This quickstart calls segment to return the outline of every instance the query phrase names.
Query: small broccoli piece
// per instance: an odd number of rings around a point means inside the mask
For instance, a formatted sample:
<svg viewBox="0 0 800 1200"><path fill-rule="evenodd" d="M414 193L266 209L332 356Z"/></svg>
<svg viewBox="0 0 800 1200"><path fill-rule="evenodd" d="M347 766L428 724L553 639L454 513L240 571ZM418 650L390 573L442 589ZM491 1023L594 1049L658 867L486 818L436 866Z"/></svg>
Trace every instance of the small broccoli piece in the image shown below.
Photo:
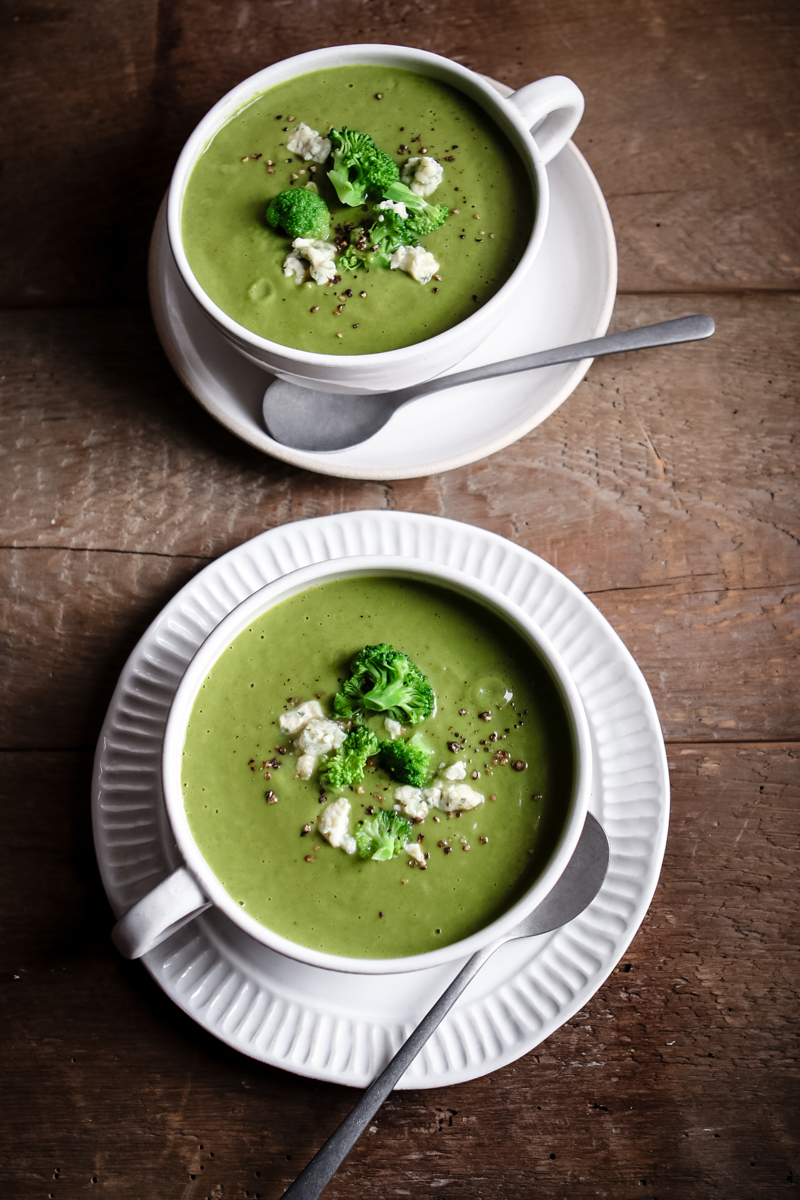
<svg viewBox="0 0 800 1200"><path fill-rule="evenodd" d="M380 765L398 782L420 788L425 786L428 781L430 773L430 757L433 751L425 746L419 733L406 742L399 738L385 741L380 744Z"/></svg>
<svg viewBox="0 0 800 1200"><path fill-rule="evenodd" d="M435 711L436 697L430 682L414 663L403 653L386 644L380 644L366 647L355 656L351 666L351 676L334 698L334 711L338 717L348 719L358 715L384 712L404 724L415 724L427 718Z"/></svg>
<svg viewBox="0 0 800 1200"><path fill-rule="evenodd" d="M444 205L430 206L432 212L420 214L411 214L405 223L407 231L416 239L423 239L442 225L449 215L449 209Z"/></svg>
<svg viewBox="0 0 800 1200"><path fill-rule="evenodd" d="M379 149L371 137L343 126L341 130L331 129L330 135L333 151L333 167L328 176L341 203L353 207L362 205L368 191L382 191L399 180L399 169L392 159Z"/></svg>
<svg viewBox="0 0 800 1200"><path fill-rule="evenodd" d="M365 265L369 256L367 253L368 247L367 233L362 224L355 227L346 224L336 228L336 244L340 251L337 266L340 272L360 269Z"/></svg>
<svg viewBox="0 0 800 1200"><path fill-rule="evenodd" d="M391 210L385 213L375 213L372 218L367 218L364 225L357 226L350 235L349 243L344 249L337 260L339 270L356 270L373 264L386 266L395 250L400 246L416 240L404 227L407 223Z"/></svg>
<svg viewBox="0 0 800 1200"><path fill-rule="evenodd" d="M352 249L343 253L337 261L337 267L340 274L344 272L350 271L354 272L364 267L364 257Z"/></svg>
<svg viewBox="0 0 800 1200"><path fill-rule="evenodd" d="M386 861L401 853L411 834L411 827L408 821L397 813L390 810L378 810L373 817L365 818L363 824L358 827L355 836L357 851L360 858L371 858L378 861Z"/></svg>
<svg viewBox="0 0 800 1200"><path fill-rule="evenodd" d="M341 746L328 761L320 773L320 779L326 787L338 789L351 785L360 783L364 776L364 771L367 758L378 753L379 745L376 735L365 727L358 727L350 731Z"/></svg>
<svg viewBox="0 0 800 1200"><path fill-rule="evenodd" d="M338 270L356 270L366 265L388 265L394 253L403 246L413 246L441 225L450 213L446 206L427 206L430 211L424 214L415 214L405 217L388 206L384 208L379 204L361 226L354 229L349 235L349 242L337 261ZM414 197L415 201L419 202L420 197Z"/></svg>
<svg viewBox="0 0 800 1200"><path fill-rule="evenodd" d="M391 184L384 190L384 196L392 201L404 203L409 214L406 224L409 232L416 238L422 238L442 225L449 215L449 208L445 205L433 205L413 192L404 184L398 181Z"/></svg>
<svg viewBox="0 0 800 1200"><path fill-rule="evenodd" d="M267 210L267 221L274 227L280 227L292 238L301 238L324 239L328 234L330 227L330 214L326 203L319 195L305 188L295 189L290 188L279 193L271 202Z"/></svg>
<svg viewBox="0 0 800 1200"><path fill-rule="evenodd" d="M393 211L388 210L377 215L367 234L372 254L387 262L400 246L409 244L417 239L409 227L409 222Z"/></svg>

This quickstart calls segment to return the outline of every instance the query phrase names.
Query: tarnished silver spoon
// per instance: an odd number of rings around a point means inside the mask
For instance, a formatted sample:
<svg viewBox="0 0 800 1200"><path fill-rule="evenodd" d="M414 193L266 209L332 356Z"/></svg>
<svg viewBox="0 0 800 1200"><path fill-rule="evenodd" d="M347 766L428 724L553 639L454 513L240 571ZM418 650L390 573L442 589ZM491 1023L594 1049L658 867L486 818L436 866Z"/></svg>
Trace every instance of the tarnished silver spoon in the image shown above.
<svg viewBox="0 0 800 1200"><path fill-rule="evenodd" d="M698 314L617 333L444 376L395 392L361 396L338 394L304 388L277 378L266 390L263 405L264 422L270 435L284 445L312 452L330 452L361 443L376 433L402 405L432 393L456 386L532 369L611 354L707 338L713 334L716 325L710 316Z"/></svg>
<svg viewBox="0 0 800 1200"><path fill-rule="evenodd" d="M588 815L575 852L566 869L545 900L515 928L473 955L335 1132L284 1194L283 1200L316 1200L320 1195L372 1118L470 981L497 949L508 941L549 932L565 924L580 914L592 901L602 886L609 860L609 847L605 832L595 818Z"/></svg>

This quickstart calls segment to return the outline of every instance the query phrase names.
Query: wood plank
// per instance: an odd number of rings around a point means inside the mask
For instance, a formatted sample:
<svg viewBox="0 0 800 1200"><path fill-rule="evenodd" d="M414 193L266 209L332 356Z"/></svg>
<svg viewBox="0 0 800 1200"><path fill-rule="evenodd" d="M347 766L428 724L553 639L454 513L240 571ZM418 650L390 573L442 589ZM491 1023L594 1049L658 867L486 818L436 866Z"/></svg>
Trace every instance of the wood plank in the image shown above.
<svg viewBox="0 0 800 1200"><path fill-rule="evenodd" d="M363 508L394 508L438 513L497 531L553 562L594 599L640 661L654 693L666 734L672 738L796 737L799 707L795 644L800 557L796 511L795 296L716 298L709 305L721 330L709 343L598 361L574 396L541 429L496 456L445 476L388 485L322 479L263 457L224 432L185 394L161 355L145 315L135 312L3 313L2 495L0 555L13 588L2 600L3 653L17 694L0 697L6 747L91 745L123 658L163 602L205 562L263 529L302 517ZM687 311L685 299L621 298L615 320L618 325L643 323Z"/></svg>
<svg viewBox="0 0 800 1200"><path fill-rule="evenodd" d="M628 328L706 308L717 320L718 332L707 342L598 359L573 396L541 427L501 453L450 474L388 484L330 479L288 467L247 447L218 426L183 390L161 352L146 314L134 310L0 313L0 444L2 451L0 545L110 549L213 557L269 526L325 513L365 508L392 508L437 513L485 526L542 554L589 592L699 578L707 585L746 588L800 581L796 501L798 414L797 405L799 297L785 295L768 297L619 297L613 327Z"/></svg>
<svg viewBox="0 0 800 1200"><path fill-rule="evenodd" d="M146 554L77 552L64 550L0 551L0 576L12 585L0 595L0 660L5 685L0 696L0 748L69 748L94 746L121 669L139 637L175 593L206 561Z"/></svg>
<svg viewBox="0 0 800 1200"><path fill-rule="evenodd" d="M583 1011L532 1053L502 1071L465 1085L393 1095L328 1191L339 1200L374 1196L418 1196L436 1189L453 1200L500 1196L514 1200L634 1196L671 1200L719 1195L771 1200L796 1188L798 1068L797 968L795 951L800 795L797 745L671 746L673 813L662 878L646 920L619 966ZM0 935L7 1035L3 1093L4 1191L16 1199L84 1195L96 1187L123 1200L151 1197L277 1197L355 1101L353 1091L294 1077L239 1056L203 1033L162 995L139 965L124 963L107 942L111 919L93 861L87 798L90 756L39 752L1 755L0 788L7 829L2 844Z"/></svg>
<svg viewBox="0 0 800 1200"><path fill-rule="evenodd" d="M12 589L0 598L0 660L5 686L0 694L0 748L72 748L93 746L123 662L149 623L171 597L207 560L146 554L33 549L0 551L0 575L12 582ZM800 737L800 684L797 667L798 586L745 589L665 586L589 594L636 657L652 690L664 733L669 739L730 740Z"/></svg>
<svg viewBox="0 0 800 1200"><path fill-rule="evenodd" d="M796 80L797 9L785 0L767 0L756 7L744 0L656 0L644 6L635 0L493 3L489 0L449 0L408 9L380 0L354 8L341 0L327 7L323 26L314 0L287 5L241 6L234 15L211 0L138 1L135 5L22 6L6 18L1 93L6 113L5 201L0 219L0 305L114 304L144 301L146 247L151 225L181 145L202 114L233 84L269 63L320 45L357 41L409 43L438 52L516 87L549 73L574 77L588 99L586 116L577 136L608 197L619 240L622 291L666 291L796 287L800 270Z"/></svg>

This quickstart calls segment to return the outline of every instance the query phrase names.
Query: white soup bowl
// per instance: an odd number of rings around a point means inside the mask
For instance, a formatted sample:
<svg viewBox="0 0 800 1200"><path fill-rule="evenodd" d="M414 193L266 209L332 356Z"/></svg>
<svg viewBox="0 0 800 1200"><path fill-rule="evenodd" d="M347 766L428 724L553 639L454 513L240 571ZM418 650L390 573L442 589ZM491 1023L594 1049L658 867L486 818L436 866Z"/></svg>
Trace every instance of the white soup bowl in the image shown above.
<svg viewBox="0 0 800 1200"><path fill-rule="evenodd" d="M207 113L186 142L175 167L168 194L167 223L170 244L177 267L192 296L221 333L239 353L276 376L308 388L350 394L379 393L421 383L456 365L490 335L512 308L520 288L532 268L544 236L548 216L549 192L546 165L569 140L583 115L584 99L576 84L563 76L553 76L528 84L506 99L476 73L439 55L412 48L377 44L360 44L315 50L279 62L254 74L233 88ZM495 294L476 312L444 332L410 346L372 354L348 355L314 353L276 343L249 330L230 317L208 296L193 273L182 242L182 212L186 188L197 160L218 131L257 96L276 85L316 70L356 64L396 67L414 71L450 85L480 106L507 137L527 172L533 198L530 233L516 269Z"/></svg>

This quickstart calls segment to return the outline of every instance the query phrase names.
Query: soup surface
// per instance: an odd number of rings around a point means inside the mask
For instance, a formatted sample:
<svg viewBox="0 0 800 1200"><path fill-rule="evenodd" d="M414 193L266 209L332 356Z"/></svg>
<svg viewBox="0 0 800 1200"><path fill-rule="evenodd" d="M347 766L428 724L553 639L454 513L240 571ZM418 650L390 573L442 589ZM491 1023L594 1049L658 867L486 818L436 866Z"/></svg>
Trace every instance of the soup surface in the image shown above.
<svg viewBox="0 0 800 1200"><path fill-rule="evenodd" d="M267 90L238 113L211 140L194 168L185 193L182 214L183 244L196 279L214 302L242 326L275 342L313 352L353 355L385 351L423 341L464 320L495 294L516 267L530 236L535 209L529 180L517 153L487 114L461 93L442 83L403 69L363 65L318 70ZM283 262L291 247L291 239L265 222L269 201L285 188L315 181L332 214L332 231L344 221L357 225L363 210L342 207L325 174L331 163L313 165L285 148L296 122L303 122L325 135L331 125L367 132L401 167L408 157L425 152L444 166L444 179L428 201L450 206L451 216L423 242L440 264L440 277L423 286L402 271L379 266L343 274L338 285L299 284L283 274Z"/></svg>
<svg viewBox="0 0 800 1200"><path fill-rule="evenodd" d="M383 959L421 953L469 936L503 913L524 893L546 864L563 825L574 776L571 735L565 710L547 669L519 634L479 605L441 587L398 577L349 578L314 587L277 605L238 636L208 674L191 714L185 742L182 777L186 812L194 838L217 878L251 916L295 943L332 954ZM458 816L433 809L422 823L412 825L412 840L422 834L428 867L411 866L406 852L388 861L363 859L327 844L316 826L324 807L317 773L309 781L295 778L296 759L279 716L318 694L326 714L354 655L366 644L388 642L409 655L430 680L437 694L437 713L408 732L420 731L435 751L431 761L434 772L459 760L466 762L466 783L485 797L483 804ZM367 768L362 793L351 787L341 793L351 802L350 833L355 833L368 807L392 809L396 784L378 768ZM367 722L385 740L382 715ZM328 804L339 794L328 790ZM278 802L265 801L269 790Z"/></svg>

